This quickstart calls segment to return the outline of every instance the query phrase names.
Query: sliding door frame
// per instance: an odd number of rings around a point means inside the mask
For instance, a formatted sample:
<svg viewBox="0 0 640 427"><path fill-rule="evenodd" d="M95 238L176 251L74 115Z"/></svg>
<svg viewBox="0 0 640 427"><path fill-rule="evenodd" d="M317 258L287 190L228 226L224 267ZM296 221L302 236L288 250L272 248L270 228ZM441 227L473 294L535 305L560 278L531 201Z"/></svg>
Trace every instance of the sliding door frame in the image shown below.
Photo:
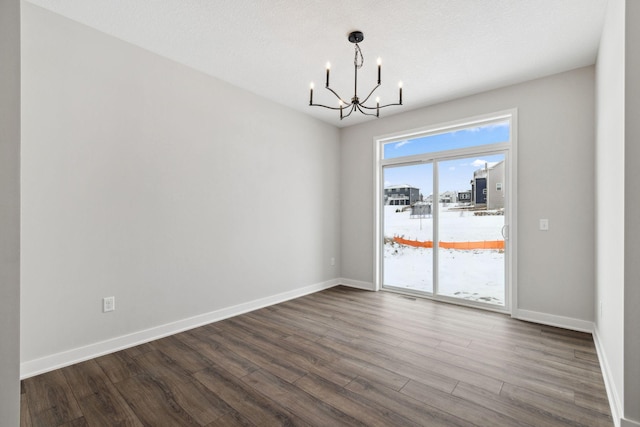
<svg viewBox="0 0 640 427"><path fill-rule="evenodd" d="M383 289L384 242L384 220L383 216L384 202L382 195L384 187L383 170L385 166L399 166L426 163L433 163L434 189L438 187L438 162L472 156L480 152L484 154L505 154L506 196L505 217L506 232L505 245L505 306L496 306L444 296L436 294L438 267L437 250L434 250L433 291L433 295L420 292L412 293L423 297L456 304L481 308L487 310L514 314L517 310L517 109L511 109L498 112L402 132L374 137L374 198L374 287L376 291ZM498 143L389 159L383 159L383 150L385 144L426 136L450 132L497 122L503 122L509 120L510 130L510 141L506 143ZM437 223L438 206L434 203L434 233L438 232ZM410 290L397 288L397 292L412 294ZM396 291L393 287L385 287L385 290ZM438 238L436 234L433 241Z"/></svg>

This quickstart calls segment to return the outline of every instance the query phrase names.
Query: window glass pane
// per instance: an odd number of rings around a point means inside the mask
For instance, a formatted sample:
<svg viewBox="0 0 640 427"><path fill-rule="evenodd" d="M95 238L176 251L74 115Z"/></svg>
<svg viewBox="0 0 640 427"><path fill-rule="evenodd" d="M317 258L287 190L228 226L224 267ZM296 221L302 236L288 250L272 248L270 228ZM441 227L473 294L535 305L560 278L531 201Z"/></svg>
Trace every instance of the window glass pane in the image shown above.
<svg viewBox="0 0 640 427"><path fill-rule="evenodd" d="M383 210L384 238L384 272L383 285L433 293L433 221L432 212L433 166L430 162L423 164L384 168L384 206Z"/></svg>
<svg viewBox="0 0 640 427"><path fill-rule="evenodd" d="M439 248L438 252L439 268L438 294L450 297L504 306L505 302L505 244L502 230L505 223L505 195L502 190L502 184L505 180L505 154L473 157L438 162L440 203L439 216Z"/></svg>
<svg viewBox="0 0 640 427"><path fill-rule="evenodd" d="M387 143L383 145L383 158L387 159L456 149L472 147L504 142L508 142L510 133L509 120L505 121L466 128L444 133L428 135L406 140Z"/></svg>

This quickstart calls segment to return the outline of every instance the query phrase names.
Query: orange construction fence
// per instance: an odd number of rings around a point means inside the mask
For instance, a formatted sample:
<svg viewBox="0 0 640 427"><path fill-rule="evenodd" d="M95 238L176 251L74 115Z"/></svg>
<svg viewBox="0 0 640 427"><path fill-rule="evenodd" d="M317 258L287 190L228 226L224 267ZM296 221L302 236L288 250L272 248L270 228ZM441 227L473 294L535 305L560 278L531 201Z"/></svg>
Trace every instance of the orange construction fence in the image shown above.
<svg viewBox="0 0 640 427"><path fill-rule="evenodd" d="M504 249L504 240L497 240L493 241L480 241L458 242L447 242L439 241L439 247L445 249L469 250L482 249ZM400 244L416 247L433 248L433 241L424 241L410 240L399 237L394 237L393 241Z"/></svg>

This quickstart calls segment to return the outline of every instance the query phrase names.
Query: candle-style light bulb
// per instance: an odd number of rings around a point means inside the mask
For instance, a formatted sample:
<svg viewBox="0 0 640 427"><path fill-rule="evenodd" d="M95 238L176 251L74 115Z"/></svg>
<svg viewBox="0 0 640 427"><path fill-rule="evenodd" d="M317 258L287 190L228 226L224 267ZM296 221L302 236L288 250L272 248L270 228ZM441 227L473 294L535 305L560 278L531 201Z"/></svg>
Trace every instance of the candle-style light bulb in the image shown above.
<svg viewBox="0 0 640 427"><path fill-rule="evenodd" d="M340 98L339 102L340 112L340 118L342 121L343 117L343 102Z"/></svg>
<svg viewBox="0 0 640 427"><path fill-rule="evenodd" d="M313 94L314 84L312 81L310 84L310 99L309 104L312 105L313 103Z"/></svg>
<svg viewBox="0 0 640 427"><path fill-rule="evenodd" d="M377 83L380 84L381 82L381 58L379 57L377 58L378 74L378 78Z"/></svg>
<svg viewBox="0 0 640 427"><path fill-rule="evenodd" d="M326 87L329 87L329 82L330 70L331 66L330 62L327 62L326 67Z"/></svg>

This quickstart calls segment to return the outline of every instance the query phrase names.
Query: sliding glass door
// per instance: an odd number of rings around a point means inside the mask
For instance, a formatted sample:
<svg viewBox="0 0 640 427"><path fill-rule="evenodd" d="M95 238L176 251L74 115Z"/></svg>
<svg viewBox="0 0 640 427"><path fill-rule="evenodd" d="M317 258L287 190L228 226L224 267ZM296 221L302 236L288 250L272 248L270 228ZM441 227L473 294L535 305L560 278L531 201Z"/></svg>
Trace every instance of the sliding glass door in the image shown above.
<svg viewBox="0 0 640 427"><path fill-rule="evenodd" d="M505 242L502 233L505 226L505 154L490 155L482 155L438 162L440 202L438 212L438 294L448 297L499 305L505 305ZM467 189L463 192L455 191L462 183L462 179L466 179ZM470 189L472 199L467 202L467 195ZM462 201L459 193L465 194Z"/></svg>
<svg viewBox="0 0 640 427"><path fill-rule="evenodd" d="M483 126L474 126L381 145L384 151L380 164L379 207L380 228L379 269L382 288L500 310L508 308L508 239L511 174L509 162L510 121L493 121ZM449 150L443 149L443 141L450 140L454 142L464 136L466 142ZM427 146L403 154L399 149L410 144Z"/></svg>

